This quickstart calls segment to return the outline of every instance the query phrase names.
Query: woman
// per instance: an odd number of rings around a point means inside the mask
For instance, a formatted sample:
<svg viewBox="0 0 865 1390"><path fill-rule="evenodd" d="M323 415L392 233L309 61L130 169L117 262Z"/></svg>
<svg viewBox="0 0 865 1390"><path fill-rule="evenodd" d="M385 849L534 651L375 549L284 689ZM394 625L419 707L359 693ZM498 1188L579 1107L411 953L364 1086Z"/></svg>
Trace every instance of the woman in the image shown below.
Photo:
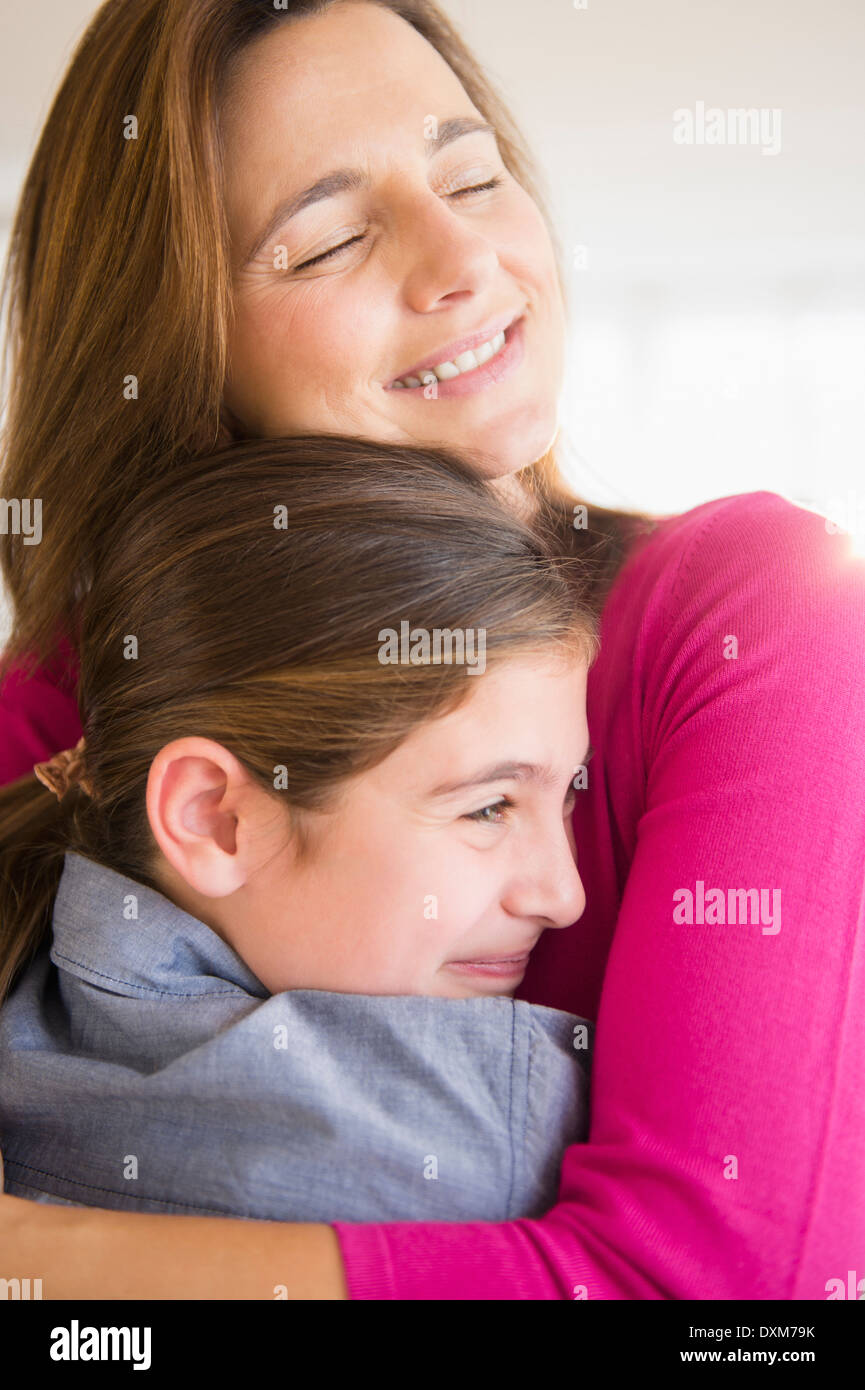
<svg viewBox="0 0 865 1390"><path fill-rule="evenodd" d="M5 1197L6 1245L27 1267L48 1271L54 1296L269 1297L276 1282L297 1298L815 1298L865 1245L861 1010L865 997L862 908L865 849L864 569L817 516L760 492L706 504L647 530L625 517L589 512L586 542L606 539L609 582L601 620L601 654L588 679L588 723L598 754L573 822L588 903L577 930L541 940L517 995L597 1020L590 1141L567 1150L557 1204L545 1217L508 1223L250 1226L196 1219L50 1210ZM6 675L7 778L77 739L73 664L57 633L75 638L76 609L117 498L127 499L157 465L165 477L221 436L314 430L470 448L516 507L530 506L534 485L573 505L556 483L551 455L561 377L563 313L552 240L513 126L445 19L428 3L273 6L235 1L148 2L103 8L60 91L28 178L15 235L13 319L18 335L3 496L44 499L44 544L4 538L4 570L17 613L10 656L44 658L38 676ZM493 355L479 367L461 354L482 344ZM434 363L438 384L405 384Z"/></svg>

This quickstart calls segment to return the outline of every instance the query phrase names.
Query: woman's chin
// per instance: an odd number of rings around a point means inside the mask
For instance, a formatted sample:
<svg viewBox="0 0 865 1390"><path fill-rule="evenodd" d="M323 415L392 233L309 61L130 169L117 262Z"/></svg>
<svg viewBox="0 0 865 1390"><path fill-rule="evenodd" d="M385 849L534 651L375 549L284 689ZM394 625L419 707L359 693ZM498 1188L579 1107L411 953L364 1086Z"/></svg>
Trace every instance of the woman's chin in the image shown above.
<svg viewBox="0 0 865 1390"><path fill-rule="evenodd" d="M501 440L501 447L497 449L498 440L494 437L486 441L482 450L475 448L472 452L482 476L488 479L500 479L515 474L541 460L554 446L559 434L560 425L557 419L537 423L537 427L531 430L511 433Z"/></svg>

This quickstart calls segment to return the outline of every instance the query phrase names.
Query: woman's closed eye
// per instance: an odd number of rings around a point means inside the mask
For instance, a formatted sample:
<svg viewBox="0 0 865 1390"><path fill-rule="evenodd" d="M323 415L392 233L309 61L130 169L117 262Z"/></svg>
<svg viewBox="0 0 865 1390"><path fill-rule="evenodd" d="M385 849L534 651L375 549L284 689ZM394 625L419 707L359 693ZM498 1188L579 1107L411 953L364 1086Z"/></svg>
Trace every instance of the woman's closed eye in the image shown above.
<svg viewBox="0 0 865 1390"><path fill-rule="evenodd" d="M293 268L294 272L313 267L337 256L353 245L365 240L366 232L353 237L342 243L299 264ZM445 196L459 198L472 194L494 190L502 184L503 180L501 176L495 176L484 183L459 190Z"/></svg>

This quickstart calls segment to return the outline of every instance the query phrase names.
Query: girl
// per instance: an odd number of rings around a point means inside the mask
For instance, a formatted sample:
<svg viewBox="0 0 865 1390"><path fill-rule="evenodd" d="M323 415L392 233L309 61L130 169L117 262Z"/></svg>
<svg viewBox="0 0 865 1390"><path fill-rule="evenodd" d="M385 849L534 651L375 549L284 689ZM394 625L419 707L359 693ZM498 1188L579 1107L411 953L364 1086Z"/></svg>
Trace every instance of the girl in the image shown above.
<svg viewBox="0 0 865 1390"><path fill-rule="evenodd" d="M541 933L573 924L585 907L571 831L577 769L586 763L585 676L594 654L590 562L563 559L552 527L523 525L459 459L332 436L243 445L193 465L172 497L153 484L114 524L81 618L83 746L0 793L1 980L22 975L0 1015L0 1128L10 1193L125 1209L231 1214L277 1220L494 1220L541 1214L554 1203L563 1150L587 1135L587 1070L592 1025L574 1014L511 1000ZM406 625L414 644L392 664L392 635ZM448 650L426 655L426 635L447 635ZM485 666L463 660L480 635Z"/></svg>

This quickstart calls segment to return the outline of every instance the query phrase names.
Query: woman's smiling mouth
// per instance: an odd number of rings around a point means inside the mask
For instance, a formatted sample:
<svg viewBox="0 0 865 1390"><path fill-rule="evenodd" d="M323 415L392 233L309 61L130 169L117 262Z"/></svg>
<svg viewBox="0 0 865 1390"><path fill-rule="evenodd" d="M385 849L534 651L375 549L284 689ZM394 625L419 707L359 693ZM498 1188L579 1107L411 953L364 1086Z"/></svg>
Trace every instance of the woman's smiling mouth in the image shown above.
<svg viewBox="0 0 865 1390"><path fill-rule="evenodd" d="M452 346L452 355L434 363L429 360L394 381L387 389L421 394L424 399L472 394L509 375L519 367L524 357L524 316L498 329L494 327Z"/></svg>

